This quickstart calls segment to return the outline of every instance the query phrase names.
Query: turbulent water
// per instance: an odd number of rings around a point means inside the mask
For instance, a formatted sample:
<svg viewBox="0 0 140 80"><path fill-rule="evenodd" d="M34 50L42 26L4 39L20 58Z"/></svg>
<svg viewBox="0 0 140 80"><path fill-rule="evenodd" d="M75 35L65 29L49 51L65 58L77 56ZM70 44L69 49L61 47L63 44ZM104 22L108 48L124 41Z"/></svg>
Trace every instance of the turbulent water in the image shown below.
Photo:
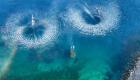
<svg viewBox="0 0 140 80"><path fill-rule="evenodd" d="M139 38L140 30L139 24L140 18L140 0L0 0L0 80L128 80L129 75L123 75L129 73L129 69L133 70L134 66L129 64L135 64L133 60L138 56L132 57L140 53L136 52L140 50L140 36ZM130 77L133 75L130 72Z"/></svg>

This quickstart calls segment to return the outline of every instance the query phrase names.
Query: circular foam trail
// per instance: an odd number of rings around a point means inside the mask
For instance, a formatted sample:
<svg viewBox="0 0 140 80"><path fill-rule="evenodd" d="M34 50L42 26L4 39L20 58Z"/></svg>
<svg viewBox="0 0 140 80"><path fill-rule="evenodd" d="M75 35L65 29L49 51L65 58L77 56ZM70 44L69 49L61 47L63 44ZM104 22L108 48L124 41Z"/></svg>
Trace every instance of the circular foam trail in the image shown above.
<svg viewBox="0 0 140 80"><path fill-rule="evenodd" d="M107 5L98 5L92 6L84 5L80 8L72 7L74 8L69 8L67 12L66 11L66 16L65 18L66 22L70 23L71 26L76 30L83 34L90 35L104 35L108 32L112 31L112 29L116 28L116 27L118 23L120 18L120 14L119 7L114 3L110 3Z"/></svg>
<svg viewBox="0 0 140 80"><path fill-rule="evenodd" d="M45 46L52 43L56 38L58 33L57 23L56 21L51 19L46 16L40 17L43 15L39 16L37 12L31 11L24 11L26 12L21 12L14 14L10 17L8 19L6 23L6 27L4 28L6 28L5 35L3 35L3 37L5 40L9 40L12 41L13 44L18 45L22 45L26 47L38 47ZM33 15L34 14L36 15Z"/></svg>

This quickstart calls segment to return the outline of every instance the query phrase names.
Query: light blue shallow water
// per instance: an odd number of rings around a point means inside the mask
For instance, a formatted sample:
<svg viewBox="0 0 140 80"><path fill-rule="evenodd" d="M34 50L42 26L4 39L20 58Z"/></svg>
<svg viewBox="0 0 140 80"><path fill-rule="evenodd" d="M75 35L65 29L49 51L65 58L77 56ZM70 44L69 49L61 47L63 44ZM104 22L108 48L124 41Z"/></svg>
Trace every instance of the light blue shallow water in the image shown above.
<svg viewBox="0 0 140 80"><path fill-rule="evenodd" d="M124 0L126 1L118 0L77 0L50 0L13 0L0 0L0 39L0 77L4 80L121 80L123 74L128 65L129 60L131 53L135 53L139 48L139 33L140 29L139 25L140 17L140 0ZM75 47L74 52L76 53L76 57L72 58L70 56L70 48L73 44ZM34 27L33 21L35 21L35 25ZM133 41L137 41L134 44ZM35 16L35 20L33 19Z"/></svg>

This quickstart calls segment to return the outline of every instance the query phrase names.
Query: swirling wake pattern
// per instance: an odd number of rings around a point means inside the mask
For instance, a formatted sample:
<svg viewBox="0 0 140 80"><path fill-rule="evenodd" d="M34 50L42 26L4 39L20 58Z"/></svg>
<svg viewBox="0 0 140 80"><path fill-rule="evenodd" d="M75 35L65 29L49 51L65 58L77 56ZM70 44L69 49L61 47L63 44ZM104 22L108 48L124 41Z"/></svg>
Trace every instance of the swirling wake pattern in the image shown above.
<svg viewBox="0 0 140 80"><path fill-rule="evenodd" d="M12 41L13 44L19 45L23 45L27 47L36 47L48 45L50 43L56 38L57 34L58 31L56 22L54 20L52 21L46 17L45 18L41 18L35 15L36 21L34 21L31 19L33 15L33 13L37 13L35 12L27 12L26 10L26 13L21 13L13 14L10 18L9 16L7 23L6 21L6 25L5 29L6 27L5 35L3 36L5 40L9 40Z"/></svg>
<svg viewBox="0 0 140 80"><path fill-rule="evenodd" d="M82 6L82 9L78 9L74 7L75 8L69 8L69 9L66 14L67 17L64 19L69 23L70 23L73 28L79 31L80 31L80 33L88 35L105 35L108 31L109 33L112 29L116 28L117 25L120 18L120 14L119 7L118 8L117 4L113 3L109 3L109 4L104 6L100 5L91 6L85 5Z"/></svg>

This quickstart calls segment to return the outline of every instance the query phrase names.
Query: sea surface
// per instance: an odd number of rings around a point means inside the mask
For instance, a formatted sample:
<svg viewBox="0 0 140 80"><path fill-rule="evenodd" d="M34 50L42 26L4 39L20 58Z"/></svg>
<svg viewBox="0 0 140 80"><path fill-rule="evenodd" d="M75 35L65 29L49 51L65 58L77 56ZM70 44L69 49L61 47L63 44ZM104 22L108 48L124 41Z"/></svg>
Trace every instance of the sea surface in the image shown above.
<svg viewBox="0 0 140 80"><path fill-rule="evenodd" d="M134 64L133 56L137 55L140 48L140 0L0 0L0 80L127 80L126 73L135 66L129 64Z"/></svg>

